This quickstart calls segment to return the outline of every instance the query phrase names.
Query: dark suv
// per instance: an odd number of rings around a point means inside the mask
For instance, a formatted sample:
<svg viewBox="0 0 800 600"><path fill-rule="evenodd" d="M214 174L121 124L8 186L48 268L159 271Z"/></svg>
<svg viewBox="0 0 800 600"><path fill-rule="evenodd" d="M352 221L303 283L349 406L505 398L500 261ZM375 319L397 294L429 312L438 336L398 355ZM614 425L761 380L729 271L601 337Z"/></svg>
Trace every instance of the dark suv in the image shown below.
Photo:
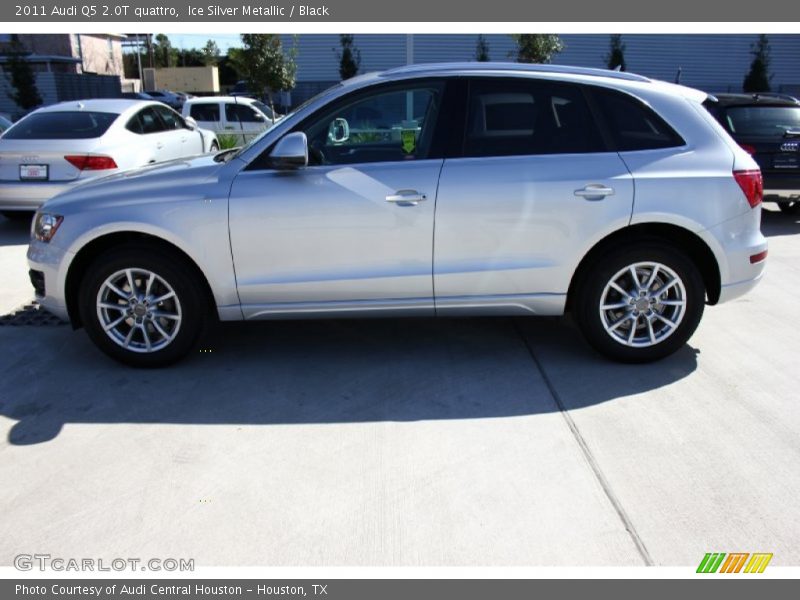
<svg viewBox="0 0 800 600"><path fill-rule="evenodd" d="M711 96L704 104L726 130L758 162L763 175L764 201L775 201L783 212L794 214L800 213L800 100L784 94L761 93L757 94L718 94Z"/></svg>

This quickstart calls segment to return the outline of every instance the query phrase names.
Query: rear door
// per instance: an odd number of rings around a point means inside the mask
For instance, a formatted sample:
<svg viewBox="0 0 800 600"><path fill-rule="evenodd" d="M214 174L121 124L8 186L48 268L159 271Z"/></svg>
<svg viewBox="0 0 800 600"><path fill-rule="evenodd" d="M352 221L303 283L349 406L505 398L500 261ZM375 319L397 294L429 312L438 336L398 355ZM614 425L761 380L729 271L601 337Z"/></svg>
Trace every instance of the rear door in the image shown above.
<svg viewBox="0 0 800 600"><path fill-rule="evenodd" d="M183 118L170 108L162 106L154 106L155 109L164 123L165 128L165 132L161 134L164 141L165 155L167 160L196 155L202 153L202 140L198 132L188 129Z"/></svg>
<svg viewBox="0 0 800 600"><path fill-rule="evenodd" d="M197 122L199 127L205 129L213 131L218 134L222 133L222 122L219 102L192 102L189 107L188 116L190 116Z"/></svg>
<svg viewBox="0 0 800 600"><path fill-rule="evenodd" d="M614 224L625 225L630 219L633 203L633 185L631 175L617 153L609 150L595 122L584 92L580 85L525 78L486 78L470 80L463 144L460 157L446 159L442 172L437 201L434 247L434 281L437 314L451 314L481 306L506 312L517 309L524 313L538 308L547 296L554 296L553 313L562 305L573 270L586 248Z"/></svg>

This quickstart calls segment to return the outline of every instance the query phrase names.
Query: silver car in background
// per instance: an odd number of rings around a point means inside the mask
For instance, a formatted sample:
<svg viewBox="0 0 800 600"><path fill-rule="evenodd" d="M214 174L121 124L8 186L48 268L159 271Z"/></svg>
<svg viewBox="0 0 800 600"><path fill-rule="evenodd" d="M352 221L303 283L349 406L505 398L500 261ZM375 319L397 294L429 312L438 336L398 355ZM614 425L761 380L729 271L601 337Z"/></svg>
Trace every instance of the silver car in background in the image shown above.
<svg viewBox="0 0 800 600"><path fill-rule="evenodd" d="M680 348L695 331L706 305L734 299L754 287L763 274L768 246L760 231L761 174L757 166L702 106L703 92L626 73L577 68L493 63L412 66L350 79L307 103L241 150L121 174L61 195L36 213L28 255L33 285L41 305L78 326L108 355L135 366L162 366L183 357L199 341L207 321L335 317L505 315L559 315L571 310L588 342L603 354L620 361L643 362L662 358Z"/></svg>
<svg viewBox="0 0 800 600"><path fill-rule="evenodd" d="M29 218L29 214L50 198L88 180L145 165L198 155L218 150L219 144L213 132L203 130L160 102L119 99L99 99L58 103L34 111L11 126L0 139L0 210L4 215L12 217L18 214Z"/></svg>

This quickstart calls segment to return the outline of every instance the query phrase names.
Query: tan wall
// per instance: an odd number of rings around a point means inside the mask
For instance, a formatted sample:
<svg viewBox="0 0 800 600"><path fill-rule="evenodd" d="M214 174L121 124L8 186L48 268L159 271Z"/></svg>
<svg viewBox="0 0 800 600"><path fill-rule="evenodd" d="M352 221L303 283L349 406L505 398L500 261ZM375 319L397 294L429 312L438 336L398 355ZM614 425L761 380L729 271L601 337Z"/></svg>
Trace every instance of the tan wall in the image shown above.
<svg viewBox="0 0 800 600"><path fill-rule="evenodd" d="M177 67L154 69L145 69L145 71L154 71L155 87L149 89L166 89L174 91L216 93L220 92L218 68L214 66L207 67ZM148 83L148 76L144 75L144 80Z"/></svg>

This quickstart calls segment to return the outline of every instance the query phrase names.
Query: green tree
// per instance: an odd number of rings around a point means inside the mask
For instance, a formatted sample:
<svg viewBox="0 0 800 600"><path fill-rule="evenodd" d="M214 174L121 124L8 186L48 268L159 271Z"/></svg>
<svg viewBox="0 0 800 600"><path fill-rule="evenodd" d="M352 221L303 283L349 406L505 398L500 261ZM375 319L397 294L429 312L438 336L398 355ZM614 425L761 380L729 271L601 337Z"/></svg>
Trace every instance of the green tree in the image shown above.
<svg viewBox="0 0 800 600"><path fill-rule="evenodd" d="M40 105L43 101L37 88L35 74L30 64L25 58L28 54L20 43L16 34L12 34L11 43L6 53L7 59L4 69L6 73L6 77L12 87L8 97L25 112Z"/></svg>
<svg viewBox="0 0 800 600"><path fill-rule="evenodd" d="M475 60L479 62L486 62L490 61L490 49L488 43L482 34L477 37L475 53Z"/></svg>
<svg viewBox="0 0 800 600"><path fill-rule="evenodd" d="M558 35L552 34L512 34L512 37L517 45L516 56L517 61L523 63L547 63L551 62L553 56L563 50L564 46Z"/></svg>
<svg viewBox="0 0 800 600"><path fill-rule="evenodd" d="M220 51L218 46L214 40L209 39L206 43L202 50L204 65L207 66L214 66L218 65L220 55Z"/></svg>
<svg viewBox="0 0 800 600"><path fill-rule="evenodd" d="M155 37L155 43L153 49L156 68L164 68L176 66L177 63L178 53L177 49L173 48L168 36L164 34L157 34Z"/></svg>
<svg viewBox="0 0 800 600"><path fill-rule="evenodd" d="M761 34L757 42L751 45L751 52L753 59L751 63L750 70L743 80L743 90L749 93L766 92L770 91L770 81L771 77L769 70L771 61L769 40L765 34Z"/></svg>
<svg viewBox="0 0 800 600"><path fill-rule="evenodd" d="M281 91L286 91L294 88L296 77L296 62L297 50L296 43L288 53L284 52L279 34L241 34L243 47L229 53L229 58L236 69L246 81L251 92L258 98L268 97L268 102L274 113L274 104L273 93Z"/></svg>
<svg viewBox="0 0 800 600"><path fill-rule="evenodd" d="M609 53L606 57L606 62L608 69L615 69L619 68L620 71L626 71L626 64L624 54L626 45L622 42L622 38L621 34L614 34L610 36L610 48Z"/></svg>
<svg viewBox="0 0 800 600"><path fill-rule="evenodd" d="M354 46L354 36L351 34L341 34L340 39L341 50L335 50L340 63L339 70L341 80L345 80L353 77L358 74L361 62L361 57L360 50Z"/></svg>

